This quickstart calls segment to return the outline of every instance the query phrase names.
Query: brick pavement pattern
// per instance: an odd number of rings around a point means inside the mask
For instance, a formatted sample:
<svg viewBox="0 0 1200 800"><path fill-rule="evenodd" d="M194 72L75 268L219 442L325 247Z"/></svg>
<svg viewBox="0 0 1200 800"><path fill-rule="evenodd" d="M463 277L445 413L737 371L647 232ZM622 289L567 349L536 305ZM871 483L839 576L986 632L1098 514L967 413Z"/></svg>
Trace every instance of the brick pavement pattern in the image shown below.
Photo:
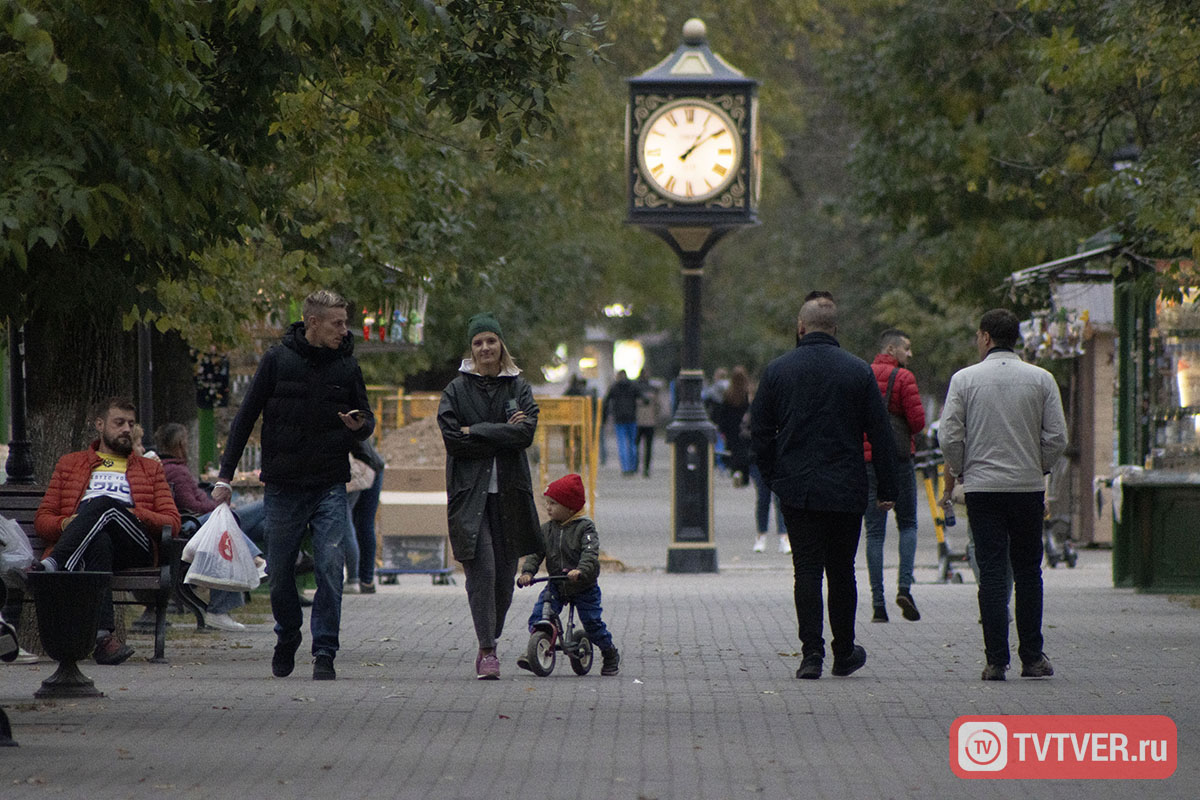
<svg viewBox="0 0 1200 800"><path fill-rule="evenodd" d="M713 576L664 574L669 532L669 457L663 443L652 479L623 478L611 462L601 474L596 520L604 551L631 568L602 574L606 620L623 654L620 676L601 679L597 663L590 675L577 678L564 661L545 679L515 668L535 591L518 590L501 645L502 681L473 680L474 641L464 590L411 575L373 595L346 595L337 682L312 682L306 629L295 674L283 680L270 677L272 627L265 621L240 634L174 636L168 644L169 665L148 664L149 638L135 638L138 655L121 667L81 666L108 697L84 701L34 701L33 693L55 665L0 666L0 703L11 719L19 748L0 749L0 798L217 798L379 797L442 800L526 796L552 798L996 798L1195 798L1200 796L1199 612L1184 601L1112 588L1108 551L1082 550L1077 569L1046 569L1046 647L1058 673L1050 680L981 683L983 648L970 570L963 584L935 584L935 542L929 520L923 519L914 592L923 620L871 625L864 555L860 547L858 635L870 656L865 668L845 679L795 680L798 651L788 555L753 553L753 493L716 478L716 536L721 572ZM1178 770L1166 781L964 781L950 771L948 732L956 717L966 714L1147 714L1167 714L1178 724ZM894 527L889 532L886 580L895 586Z"/></svg>

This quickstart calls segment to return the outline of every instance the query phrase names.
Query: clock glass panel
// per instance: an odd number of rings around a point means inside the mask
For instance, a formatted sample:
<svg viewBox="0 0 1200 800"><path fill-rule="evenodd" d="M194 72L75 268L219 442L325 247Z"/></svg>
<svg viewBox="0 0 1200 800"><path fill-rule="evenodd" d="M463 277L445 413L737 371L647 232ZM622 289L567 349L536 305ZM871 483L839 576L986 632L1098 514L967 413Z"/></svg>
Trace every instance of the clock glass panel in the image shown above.
<svg viewBox="0 0 1200 800"><path fill-rule="evenodd" d="M741 161L741 144L736 127L730 118L717 107L703 101L688 99L671 102L658 109L648 119L639 137L638 155L643 177L661 194L681 202L701 202L717 195L734 180Z"/></svg>

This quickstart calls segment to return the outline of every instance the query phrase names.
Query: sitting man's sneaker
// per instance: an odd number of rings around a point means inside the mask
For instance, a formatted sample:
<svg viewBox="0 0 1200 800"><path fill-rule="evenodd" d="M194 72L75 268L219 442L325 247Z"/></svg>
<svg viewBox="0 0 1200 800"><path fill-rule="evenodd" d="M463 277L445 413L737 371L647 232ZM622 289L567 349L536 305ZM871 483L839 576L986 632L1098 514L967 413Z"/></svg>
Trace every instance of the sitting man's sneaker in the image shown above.
<svg viewBox="0 0 1200 800"><path fill-rule="evenodd" d="M1043 654L1040 658L1032 662L1027 663L1023 663L1021 677L1041 678L1046 677L1050 677L1054 675L1054 670L1049 660Z"/></svg>
<svg viewBox="0 0 1200 800"><path fill-rule="evenodd" d="M818 655L808 655L803 658L799 667L796 672L796 679L818 679L821 677L823 665L823 658Z"/></svg>
<svg viewBox="0 0 1200 800"><path fill-rule="evenodd" d="M889 622L889 618L885 606L873 606L873 616L871 621L874 623L885 623Z"/></svg>
<svg viewBox="0 0 1200 800"><path fill-rule="evenodd" d="M610 676L617 675L619 670L620 657L618 649L615 646L609 649L601 651L602 659L601 676Z"/></svg>
<svg viewBox="0 0 1200 800"><path fill-rule="evenodd" d="M289 640L279 639L275 647L272 662L272 672L275 677L281 678L290 675L294 669L295 663L295 655L302 641L302 635L297 633L294 639Z"/></svg>
<svg viewBox="0 0 1200 800"><path fill-rule="evenodd" d="M246 630L245 625L235 620L227 613L207 613L205 616L205 622L206 626L225 631L237 632Z"/></svg>
<svg viewBox="0 0 1200 800"><path fill-rule="evenodd" d="M1007 665L998 665L988 664L983 670L981 678L985 681L1006 681L1005 673L1007 669Z"/></svg>
<svg viewBox="0 0 1200 800"><path fill-rule="evenodd" d="M484 680L499 680L500 676L500 664L498 658L493 652L479 657L476 675L477 679Z"/></svg>
<svg viewBox="0 0 1200 800"><path fill-rule="evenodd" d="M98 639L93 655L97 664L106 665L116 665L123 662L133 655L134 649L120 641L114 636L110 634Z"/></svg>
<svg viewBox="0 0 1200 800"><path fill-rule="evenodd" d="M897 594L896 601L897 605L901 608L904 619L911 621L920 621L920 614L911 595L908 591L902 591Z"/></svg>
<svg viewBox="0 0 1200 800"><path fill-rule="evenodd" d="M866 649L859 645L855 645L849 656L842 659L835 658L833 666L831 670L831 674L838 677L844 677L849 675L856 671L865 665L867 658Z"/></svg>
<svg viewBox="0 0 1200 800"><path fill-rule="evenodd" d="M313 668L313 680L336 680L336 672L334 666L334 660L332 656L324 654L320 654L314 657Z"/></svg>

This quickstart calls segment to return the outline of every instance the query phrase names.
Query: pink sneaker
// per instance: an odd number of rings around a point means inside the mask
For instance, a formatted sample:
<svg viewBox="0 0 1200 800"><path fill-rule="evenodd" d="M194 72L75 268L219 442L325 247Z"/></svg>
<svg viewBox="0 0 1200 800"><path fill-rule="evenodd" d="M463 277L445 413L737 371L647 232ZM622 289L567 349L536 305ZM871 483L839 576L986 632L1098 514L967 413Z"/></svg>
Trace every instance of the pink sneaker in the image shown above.
<svg viewBox="0 0 1200 800"><path fill-rule="evenodd" d="M498 657L493 653L477 657L477 679L484 680L499 680L500 676L500 663Z"/></svg>

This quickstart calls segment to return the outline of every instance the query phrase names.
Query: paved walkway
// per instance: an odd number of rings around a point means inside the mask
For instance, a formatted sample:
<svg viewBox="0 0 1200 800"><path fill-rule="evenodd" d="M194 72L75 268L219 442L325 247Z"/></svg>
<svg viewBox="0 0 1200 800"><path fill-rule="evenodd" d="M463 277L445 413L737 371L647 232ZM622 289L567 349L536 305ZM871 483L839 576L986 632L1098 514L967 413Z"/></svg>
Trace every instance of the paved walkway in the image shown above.
<svg viewBox="0 0 1200 800"><path fill-rule="evenodd" d="M980 682L982 646L970 572L963 584L935 584L933 535L922 531L915 596L924 618L873 626L860 547L859 640L870 653L867 666L847 679L794 680L798 658L788 556L751 553L753 492L718 480L716 494L719 575L665 575L669 515L668 454L660 442L653 478L621 478L611 463L601 476L597 521L604 549L631 569L603 575L606 616L624 656L619 677L575 676L565 663L545 679L515 669L533 590L519 591L501 647L504 679L497 683L472 679L473 637L463 590L411 575L371 596L345 596L338 681L314 684L304 661L288 680L269 677L273 634L264 620L244 634L191 635L181 618L168 644L169 665L148 664L149 639L134 639L139 655L121 667L83 666L107 698L74 702L34 701L32 694L54 665L0 666L0 702L11 719L20 748L0 749L0 798L271 798L322 797L468 798L529 796L551 798L1012 798L1194 798L1200 795L1199 611L1186 602L1112 589L1108 551L1081 551L1078 568L1046 570L1046 643L1059 675L1044 681ZM1148 714L1169 714L1178 725L1179 767L1169 781L1045 781L1035 784L960 780L950 771L948 733L955 718L966 714Z"/></svg>

